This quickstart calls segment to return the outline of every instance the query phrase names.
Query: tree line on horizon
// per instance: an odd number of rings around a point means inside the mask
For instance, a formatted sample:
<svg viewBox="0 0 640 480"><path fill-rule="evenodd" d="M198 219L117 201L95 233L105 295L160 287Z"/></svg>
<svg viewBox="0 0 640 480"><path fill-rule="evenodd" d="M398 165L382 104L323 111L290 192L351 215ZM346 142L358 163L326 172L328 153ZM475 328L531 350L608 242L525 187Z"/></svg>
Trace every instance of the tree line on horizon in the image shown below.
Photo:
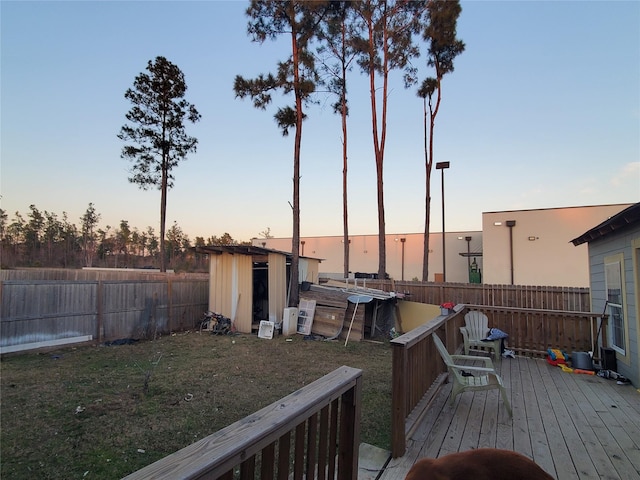
<svg viewBox="0 0 640 480"><path fill-rule="evenodd" d="M127 220L121 220L117 227L107 226L100 228L99 224L101 216L91 202L84 214L80 217L78 225L71 221L65 211L60 218L56 213L41 210L31 204L27 216L16 211L11 221L5 210L0 209L0 254L1 268L32 267L67 268L96 267L125 268L160 268L160 240L153 227L149 226L143 230L131 226ZM228 233L206 238L198 236L192 241L175 221L165 234L165 260L170 269L184 271L207 271L206 255L196 254L192 247L218 245L250 245L251 241L237 241ZM259 235L270 235L268 229Z"/></svg>

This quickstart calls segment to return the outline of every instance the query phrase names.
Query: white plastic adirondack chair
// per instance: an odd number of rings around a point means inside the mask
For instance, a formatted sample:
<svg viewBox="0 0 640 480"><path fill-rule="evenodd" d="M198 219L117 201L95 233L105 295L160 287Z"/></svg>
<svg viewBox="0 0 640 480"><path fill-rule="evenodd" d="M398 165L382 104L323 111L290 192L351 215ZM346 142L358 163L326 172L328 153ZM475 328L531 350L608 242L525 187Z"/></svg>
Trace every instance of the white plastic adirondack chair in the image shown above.
<svg viewBox="0 0 640 480"><path fill-rule="evenodd" d="M466 391L478 391L495 389L499 389L506 408L510 416L512 416L512 411L508 396L502 380L494 368L491 359L488 357L461 355L450 355L437 334L433 333L432 338L449 372L449 381L453 383L450 401L452 403L457 395ZM469 362L471 361L484 362L484 367L473 366L465 364L461 366L460 362ZM462 375L464 371L466 375Z"/></svg>
<svg viewBox="0 0 640 480"><path fill-rule="evenodd" d="M484 341L482 340L487 337L489 332L488 319L486 315L479 311L470 311L465 316L465 327L459 327L463 337L465 355L469 355L471 349L478 349L482 350L486 349L493 350L493 355L496 360L500 359L502 340Z"/></svg>

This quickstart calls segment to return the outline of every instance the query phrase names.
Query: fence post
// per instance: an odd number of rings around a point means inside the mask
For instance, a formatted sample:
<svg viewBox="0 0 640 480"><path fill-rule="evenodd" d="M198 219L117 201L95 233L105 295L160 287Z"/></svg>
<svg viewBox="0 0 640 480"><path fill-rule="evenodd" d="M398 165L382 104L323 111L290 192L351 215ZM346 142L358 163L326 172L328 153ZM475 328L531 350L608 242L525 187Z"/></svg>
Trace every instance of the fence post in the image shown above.
<svg viewBox="0 0 640 480"><path fill-rule="evenodd" d="M96 299L97 305L96 311L97 313L97 339L100 344L103 340L103 284L102 280L98 280L97 285Z"/></svg>
<svg viewBox="0 0 640 480"><path fill-rule="evenodd" d="M172 319L173 317L172 312L173 308L172 287L172 280L166 275L167 285L168 310L167 316L168 314L168 322L169 332L173 331Z"/></svg>

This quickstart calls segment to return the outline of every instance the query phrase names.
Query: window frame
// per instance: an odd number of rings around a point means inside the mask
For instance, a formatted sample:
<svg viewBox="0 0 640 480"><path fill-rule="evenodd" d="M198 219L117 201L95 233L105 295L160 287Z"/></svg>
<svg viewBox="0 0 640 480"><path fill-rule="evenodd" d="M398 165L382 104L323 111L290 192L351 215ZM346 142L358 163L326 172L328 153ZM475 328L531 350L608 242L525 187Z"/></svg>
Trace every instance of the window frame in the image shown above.
<svg viewBox="0 0 640 480"><path fill-rule="evenodd" d="M609 315L609 333L610 345L614 350L622 355L626 355L628 334L627 330L625 310L624 257L620 254L605 259L604 264L604 273L605 299L607 302L607 311ZM618 290L617 295L610 295L610 286L613 291Z"/></svg>

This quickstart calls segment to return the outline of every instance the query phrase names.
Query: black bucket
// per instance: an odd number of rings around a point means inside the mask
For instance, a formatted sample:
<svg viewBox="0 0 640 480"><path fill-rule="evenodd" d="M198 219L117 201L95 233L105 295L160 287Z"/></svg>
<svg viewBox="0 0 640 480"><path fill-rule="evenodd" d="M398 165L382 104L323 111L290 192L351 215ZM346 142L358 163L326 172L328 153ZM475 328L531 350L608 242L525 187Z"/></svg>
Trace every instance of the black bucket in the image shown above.
<svg viewBox="0 0 640 480"><path fill-rule="evenodd" d="M575 369L589 370L593 370L593 363L591 357L588 352L572 352L571 358L572 366Z"/></svg>
<svg viewBox="0 0 640 480"><path fill-rule="evenodd" d="M602 369L617 372L617 364L616 353L614 349L610 348L605 348L601 347L600 351L601 353L602 365Z"/></svg>

